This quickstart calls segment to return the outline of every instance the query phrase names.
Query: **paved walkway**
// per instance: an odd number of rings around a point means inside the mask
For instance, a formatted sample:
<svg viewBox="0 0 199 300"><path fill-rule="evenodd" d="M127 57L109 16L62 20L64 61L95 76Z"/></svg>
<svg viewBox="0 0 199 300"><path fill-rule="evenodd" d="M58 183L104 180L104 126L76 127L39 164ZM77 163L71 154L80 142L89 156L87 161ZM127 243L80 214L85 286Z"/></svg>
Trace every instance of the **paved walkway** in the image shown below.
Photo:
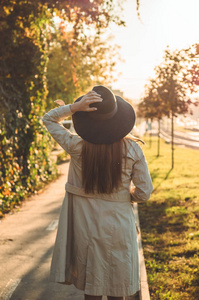
<svg viewBox="0 0 199 300"><path fill-rule="evenodd" d="M33 196L24 202L22 207L15 214L8 215L0 222L0 300L58 300L84 300L83 293L72 286L67 286L54 283L48 281L50 264L52 255L53 245L54 245L59 214L65 191L65 183L67 179L68 162L59 166L59 170L62 175L55 181L46 186L43 191L38 194Z"/></svg>
<svg viewBox="0 0 199 300"><path fill-rule="evenodd" d="M64 164L59 167L61 173L66 174L61 176L55 181L49 184L42 193L34 196L24 202L22 208L17 212L12 215L8 215L1 221L0 228L0 299L3 300L65 300L84 300L83 294L72 286L66 286L54 283L48 281L50 263L52 255L52 251L55 239L59 213L61 204L63 200L65 191L64 189L67 176L68 164Z"/></svg>

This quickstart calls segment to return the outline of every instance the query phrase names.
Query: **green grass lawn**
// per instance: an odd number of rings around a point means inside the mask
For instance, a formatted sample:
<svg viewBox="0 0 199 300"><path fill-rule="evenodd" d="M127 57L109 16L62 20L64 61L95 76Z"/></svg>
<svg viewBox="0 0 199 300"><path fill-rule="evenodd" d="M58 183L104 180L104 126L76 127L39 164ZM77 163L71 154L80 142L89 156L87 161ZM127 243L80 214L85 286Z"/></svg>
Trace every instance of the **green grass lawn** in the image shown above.
<svg viewBox="0 0 199 300"><path fill-rule="evenodd" d="M171 146L161 140L160 157L157 157L157 139L155 136L152 141L152 145L150 149L146 138L145 142L147 143L143 148L146 157L153 182L154 190L150 200L145 203L139 205L139 214L141 226L142 238L148 278L149 287L152 300L160 299L199 300L199 151L175 146L175 165L173 170L171 170Z"/></svg>

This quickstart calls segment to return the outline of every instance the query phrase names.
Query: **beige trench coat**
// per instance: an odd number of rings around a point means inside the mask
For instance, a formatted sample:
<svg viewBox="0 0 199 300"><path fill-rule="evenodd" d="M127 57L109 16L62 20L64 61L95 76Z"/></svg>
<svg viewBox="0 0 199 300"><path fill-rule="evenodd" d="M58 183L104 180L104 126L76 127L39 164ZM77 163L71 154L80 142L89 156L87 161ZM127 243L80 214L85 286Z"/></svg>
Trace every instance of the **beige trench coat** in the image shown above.
<svg viewBox="0 0 199 300"><path fill-rule="evenodd" d="M50 110L42 119L45 125L52 136L71 157L68 178L65 188L66 191L60 214L59 223L52 261L50 275L50 280L56 282L67 284L74 284L77 289L84 290L87 295L127 296L135 294L139 289L139 271L137 237L136 228L134 216L131 205L131 200L129 191L129 187L132 181L135 186L135 190L133 196L133 201L141 202L149 199L152 189L152 184L145 158L139 145L135 142L131 140L126 140L128 152L126 160L126 169L123 161L122 182L122 186L118 191L109 195L103 194L86 194L82 188L81 167L81 157L82 139L77 135L72 134L59 123L62 120L71 115L70 106L66 105Z"/></svg>

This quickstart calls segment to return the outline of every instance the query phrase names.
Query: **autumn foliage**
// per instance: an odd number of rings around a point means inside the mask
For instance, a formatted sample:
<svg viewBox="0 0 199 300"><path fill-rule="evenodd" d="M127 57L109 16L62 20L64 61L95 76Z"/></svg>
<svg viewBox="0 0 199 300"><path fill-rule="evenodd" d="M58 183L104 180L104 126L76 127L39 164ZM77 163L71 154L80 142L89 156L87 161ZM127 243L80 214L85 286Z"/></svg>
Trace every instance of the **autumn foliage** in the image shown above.
<svg viewBox="0 0 199 300"><path fill-rule="evenodd" d="M155 78L150 80L146 86L145 95L139 105L139 115L147 119L156 120L160 121L165 116L171 119L171 134L172 140L171 144L172 148L172 169L174 165L174 118L175 117L181 114L191 113L190 104L198 105L197 102L192 100L191 94L198 91L198 73L199 68L197 60L198 60L198 54L196 50L196 45L194 45L187 49L171 51L168 47L165 51L162 63L155 67Z"/></svg>
<svg viewBox="0 0 199 300"><path fill-rule="evenodd" d="M95 79L100 76L100 66L92 61L95 54L105 58L108 52L100 42L99 36L111 21L119 25L123 24L117 12L117 2L100 0L62 0L58 1L50 0L34 1L20 0L1 0L0 5L0 122L0 211L3 213L8 211L22 200L27 194L31 193L45 182L56 176L56 168L50 160L50 139L40 120L52 97L60 96L61 91L67 92L74 96L83 90L85 82L90 84L93 80L91 74L96 74ZM92 27L95 38L87 43L87 27ZM60 76L66 77L62 80L56 80L56 71L62 66L61 59L62 58L64 72L60 72ZM57 69L52 70L53 63L58 59ZM85 60L88 53L88 62L81 65L81 58ZM104 64L104 75L110 66ZM60 27L56 28L56 17L60 22ZM91 64L91 69L86 74L86 67ZM57 58L54 56L60 53Z"/></svg>

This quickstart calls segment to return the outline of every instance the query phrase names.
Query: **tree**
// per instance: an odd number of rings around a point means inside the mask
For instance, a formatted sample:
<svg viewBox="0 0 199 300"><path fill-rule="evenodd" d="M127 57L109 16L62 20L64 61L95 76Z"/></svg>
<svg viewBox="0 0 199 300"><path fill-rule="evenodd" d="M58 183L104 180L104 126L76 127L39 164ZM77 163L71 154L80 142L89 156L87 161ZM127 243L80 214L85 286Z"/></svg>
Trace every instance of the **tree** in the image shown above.
<svg viewBox="0 0 199 300"><path fill-rule="evenodd" d="M145 95L144 97L138 106L138 116L143 117L146 119L150 119L152 124L154 119L157 119L158 123L158 139L157 156L161 155L160 154L160 121L162 118L164 114L164 103L163 103L161 98L159 95L158 88L157 84L155 80L151 79L147 86L146 84L145 91ZM150 147L151 145L151 132L150 134Z"/></svg>
<svg viewBox="0 0 199 300"><path fill-rule="evenodd" d="M189 88L192 94L193 93L198 91L199 81L199 66L198 62L199 54L199 44L195 44L190 47L189 49L189 53L190 59L188 62L187 70L186 79L188 83Z"/></svg>
<svg viewBox="0 0 199 300"><path fill-rule="evenodd" d="M50 45L49 59L47 67L47 85L48 89L47 106L48 109L54 107L54 100L59 98L63 99L66 103L70 103L81 94L86 92L92 85L101 84L109 85L113 80L112 74L117 60L121 58L117 52L118 47L115 45L114 47L109 45L107 41L102 41L99 35L95 35L85 36L78 40L71 42L74 31L65 31L65 27L61 31L59 27L55 30L62 33L55 36L59 37Z"/></svg>
<svg viewBox="0 0 199 300"><path fill-rule="evenodd" d="M107 27L110 22L115 22L119 25L123 24L115 10L115 6L111 0L103 1L105 0L64 0L60 1L46 0L41 1L37 0L33 1L21 0L1 0L0 5L0 79L0 108L1 112L0 121L0 154L1 158L0 171L0 198L2 205L4 211L9 210L15 203L19 203L24 195L34 190L35 186L47 180L55 174L55 170L49 157L50 150L48 141L49 137L46 133L41 122L41 117L44 111L47 94L46 75L48 55L48 48L52 25L52 20L57 15L74 28L74 33L72 41L74 43L84 36L85 26L92 26L97 36Z"/></svg>
<svg viewBox="0 0 199 300"><path fill-rule="evenodd" d="M156 80L158 87L158 92L159 96L164 104L164 113L166 116L171 118L171 138L172 160L172 170L174 167L174 117L180 114L184 114L190 111L189 105L192 103L196 104L190 98L188 92L193 86L188 76L189 70L188 65L192 62L191 59L192 55L190 49L171 51L168 47L165 52L164 59L162 64L155 68L156 74Z"/></svg>
<svg viewBox="0 0 199 300"><path fill-rule="evenodd" d="M197 61L199 53L198 49L198 45L194 45L187 49L171 51L167 48L161 64L155 68L156 74L155 79L152 79L146 87L145 96L139 106L139 115L141 115L152 120L155 118L158 119L158 137L160 137L160 121L163 116L171 117L171 138L172 168L174 168L174 118L179 114L185 114L191 111L189 106L192 104L197 105L198 103L191 100L190 94L198 91L199 66ZM158 138L158 152L157 156L159 156L160 138Z"/></svg>

